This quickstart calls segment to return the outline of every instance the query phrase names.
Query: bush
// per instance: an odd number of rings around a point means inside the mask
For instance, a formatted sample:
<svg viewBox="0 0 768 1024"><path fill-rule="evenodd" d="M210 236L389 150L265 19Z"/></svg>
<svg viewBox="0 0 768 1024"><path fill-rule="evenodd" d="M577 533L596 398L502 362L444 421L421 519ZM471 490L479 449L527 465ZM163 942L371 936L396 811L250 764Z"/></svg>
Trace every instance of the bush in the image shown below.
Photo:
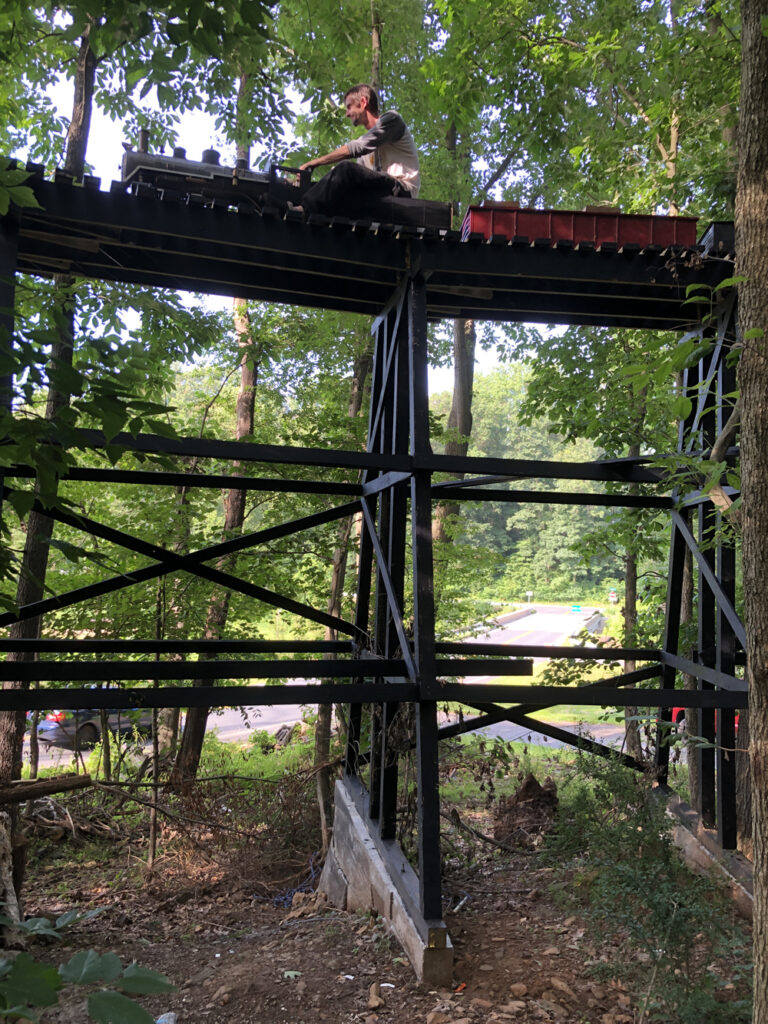
<svg viewBox="0 0 768 1024"><path fill-rule="evenodd" d="M650 780L623 767L618 761L580 754L572 783L561 791L562 801L556 825L544 844L547 857L570 867L566 883L560 883L563 897L577 901L604 934L607 928L613 933L619 957L609 968L612 976L619 974L634 990L641 1012L641 1019L697 1024L703 1021L734 1022L749 1021L749 947L747 937L737 923L727 892L713 879L691 873L672 842L672 824L660 794L654 791ZM737 989L727 985L713 961L720 955L727 958L740 983Z"/></svg>

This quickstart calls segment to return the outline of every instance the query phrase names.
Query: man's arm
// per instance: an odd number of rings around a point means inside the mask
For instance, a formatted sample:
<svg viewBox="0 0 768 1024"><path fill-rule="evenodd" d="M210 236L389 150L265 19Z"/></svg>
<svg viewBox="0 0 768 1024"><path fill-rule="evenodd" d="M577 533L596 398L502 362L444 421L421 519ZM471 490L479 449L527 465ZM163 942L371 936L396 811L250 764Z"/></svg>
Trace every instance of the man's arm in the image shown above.
<svg viewBox="0 0 768 1024"><path fill-rule="evenodd" d="M311 169L315 167L339 162L350 157L351 155L348 145L344 144L331 152L315 158L301 165L299 170L304 170Z"/></svg>

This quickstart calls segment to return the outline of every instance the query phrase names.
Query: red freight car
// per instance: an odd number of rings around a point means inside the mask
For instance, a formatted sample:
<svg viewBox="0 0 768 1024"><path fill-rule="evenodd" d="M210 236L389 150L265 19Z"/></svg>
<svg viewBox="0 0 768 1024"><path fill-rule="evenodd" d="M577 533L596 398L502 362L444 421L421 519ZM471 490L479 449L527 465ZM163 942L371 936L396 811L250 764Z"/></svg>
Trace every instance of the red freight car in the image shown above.
<svg viewBox="0 0 768 1024"><path fill-rule="evenodd" d="M462 226L462 239L468 238L471 233L480 233L485 237L503 235L508 238L525 237L531 242L546 238L554 247L558 242L589 243L598 246L604 243L612 243L620 246L631 244L643 247L650 245L691 247L696 244L696 218L652 215L623 214L612 208L590 208L580 211L521 209L515 203L487 202L482 205L469 207Z"/></svg>

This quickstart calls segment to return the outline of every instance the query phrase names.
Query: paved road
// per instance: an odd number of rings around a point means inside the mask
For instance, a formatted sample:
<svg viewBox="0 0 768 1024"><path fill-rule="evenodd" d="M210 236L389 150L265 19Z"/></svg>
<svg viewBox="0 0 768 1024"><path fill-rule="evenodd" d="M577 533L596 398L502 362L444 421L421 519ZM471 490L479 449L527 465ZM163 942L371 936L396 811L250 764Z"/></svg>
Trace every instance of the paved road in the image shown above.
<svg viewBox="0 0 768 1024"><path fill-rule="evenodd" d="M499 626L477 637L478 642L519 644L549 646L565 646L569 644L570 638L591 623L596 613L595 609L586 607L576 613L568 606L559 607L531 605L531 614L500 622ZM537 745L556 747L563 746L560 742L515 724L507 722L487 727L483 732L487 735L501 737L507 740L522 740ZM623 727L610 724L590 725L588 731L596 740L613 745L621 745L624 733ZM579 722L556 723L567 731L576 733L579 729ZM472 682L488 682L497 677L473 677Z"/></svg>
<svg viewBox="0 0 768 1024"><path fill-rule="evenodd" d="M477 637L478 641L493 643L514 643L531 645L554 646L566 645L572 635L575 635L594 619L597 611L587 607L577 613L566 607L533 606L531 614L513 619L505 618L500 625Z"/></svg>
<svg viewBox="0 0 768 1024"><path fill-rule="evenodd" d="M210 713L208 723L209 730L215 729L220 739L227 742L246 742L254 730L265 730L273 734L284 724L289 724L301 720L302 710L301 705L278 705L261 708L251 707L242 709L224 709L220 714ZM40 767L59 766L66 770L73 762L74 754L71 750L55 747L47 749L40 747ZM28 760L28 742L25 742L24 758Z"/></svg>

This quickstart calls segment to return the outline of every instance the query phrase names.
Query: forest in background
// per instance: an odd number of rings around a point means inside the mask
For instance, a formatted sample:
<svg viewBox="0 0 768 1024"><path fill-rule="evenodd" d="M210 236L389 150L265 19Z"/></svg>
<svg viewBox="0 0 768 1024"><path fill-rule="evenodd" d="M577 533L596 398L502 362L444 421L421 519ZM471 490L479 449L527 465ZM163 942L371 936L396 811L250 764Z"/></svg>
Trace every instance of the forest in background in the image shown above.
<svg viewBox="0 0 768 1024"><path fill-rule="evenodd" d="M709 219L731 217L735 188L739 29L736 5L726 3L509 4L501 12L486 0L284 4L134 4L128 19L123 5L86 2L30 8L14 1L0 17L6 74L0 87L0 153L19 154L80 177L87 169L94 109L121 124L127 146L148 130L154 151L176 144L181 116L205 112L224 162L262 163L267 155L293 164L337 146L350 132L339 97L352 82L370 81L409 124L422 158L422 197L452 201L459 224L468 204L493 196L529 206L577 208L597 204ZM32 504L65 504L96 523L107 509L126 531L178 554L317 511L320 499L269 491L186 489L140 498L60 481L74 427L91 426L113 439L121 430L341 448L363 445L371 356L370 325L359 317L234 302L231 315L193 296L58 277L52 280L21 278L16 287L16 334L4 368L13 380L13 407L2 415L5 464L32 463L38 476L8 492L0 575L6 613L73 587L142 570L148 555L54 527ZM455 368L451 401L436 400L434 445L451 454L503 452L515 458L635 457L666 453L691 400L679 393L680 371L703 354L697 342L659 333L570 328L562 332L461 320L434 326L429 341L432 362ZM435 505L434 530L438 619L445 634L474 622L496 602L536 597L558 599L620 587L626 647L657 640L666 530L656 515L642 511L566 513L561 505L493 506L489 520L449 502ZM152 578L99 599L89 621L71 607L10 624L11 637L51 635L221 638L276 628L301 637L323 630L322 619L303 621L266 608L263 621L243 612L243 595L181 575ZM355 524L349 519L259 547L258 554L217 556L214 566L338 616L349 608L354 587ZM195 774L208 712L189 714L177 759L179 774ZM17 775L24 720L0 721L0 777ZM3 206L31 201L22 170L4 171ZM476 352L494 347L507 368L487 380L474 380ZM61 96L62 77L72 85L72 116L63 116L50 97ZM107 455L119 467L136 466L137 456L111 445ZM640 624L639 593L658 614ZM173 469L202 470L199 460L172 461ZM687 481L701 482L702 468L686 465Z"/></svg>
<svg viewBox="0 0 768 1024"><path fill-rule="evenodd" d="M468 203L492 196L535 206L576 208L604 202L630 212L686 213L706 221L733 216L738 48L737 8L723 4L638 3L607 5L509 5L503 13L484 2L279 5L138 5L129 25L120 6L87 4L30 9L10 5L4 22L7 74L0 96L0 153L22 153L47 165L87 169L90 110L97 107L122 124L126 143L134 144L140 128L149 128L154 149L175 144L179 116L198 109L214 120L225 163L242 153L258 164L268 155L294 162L334 147L349 134L338 96L352 82L371 80L407 120L422 152L423 196L453 201L459 222ZM39 442L77 426L99 426L111 437L122 429L222 437L275 435L285 443L342 447L363 443L365 410L350 411L351 395L365 392L370 355L367 323L326 313L243 307L234 318L193 298L101 283L67 283L76 298L62 299L63 283L27 280L18 288L17 389L8 460L19 461L34 449L41 473L35 486L45 502L56 495L56 455L41 458ZM677 338L641 332L574 329L553 333L519 325L493 330L461 320L432 332L433 361L453 360L456 380L450 406L438 397L435 442L448 451L536 458L616 457L669 451L680 408L676 374L698 352L677 346ZM626 643L635 629L638 581L656 572L665 540L654 516L638 530L638 513L572 515L544 505L522 510L493 508L489 524L439 508L436 541L444 546L445 590L456 598L457 551L474 555L477 597L518 600L531 590L539 597L566 600L574 588L590 593L625 585ZM125 524L158 522L165 541L180 546L228 531L267 525L284 496L261 496L228 523L229 498L188 492L143 509L127 503ZM5 549L3 601L13 608L19 584L59 589L107 571L126 571L125 552L74 542L58 531L50 541L50 564L23 566L18 531ZM295 580L316 605L331 586L326 552L334 547L333 527L327 527L310 552L279 544L248 571ZM207 594L197 580L172 597L146 586L138 629L168 629L168 606L184 628L205 628ZM474 387L473 359L477 345L495 347L512 366L525 367L526 393L509 402L517 421L483 413L510 369ZM72 82L73 116L69 121L52 104L47 90L64 76ZM90 495L67 484L67 498L97 518L99 501L120 506L121 495ZM21 488L9 497L25 528L32 490ZM119 595L93 626L99 633L122 618ZM20 178L10 184L17 202L25 198ZM226 628L238 622L235 602ZM129 612L138 621L136 593Z"/></svg>
<svg viewBox="0 0 768 1024"><path fill-rule="evenodd" d="M747 2L742 133L737 144L741 28L736 4L714 3L491 4L484 0L464 2L278 5L228 4L226 10L201 1L192 5L118 5L86 3L33 8L11 1L0 15L5 73L0 81L0 153L24 156L80 176L88 165L90 111L94 103L123 123L125 141L134 145L140 127L150 128L154 147L173 144L180 111L205 108L215 119L229 153L300 158L327 151L348 136L338 97L351 82L372 81L408 121L423 157L424 197L452 200L460 217L469 202L492 196L538 206L574 208L605 202L627 211L698 215L701 224L733 217L740 158L743 270L753 268L739 291L748 358L741 374L746 434L761 437L761 274L757 271L762 215L759 84L766 46L759 5ZM248 507L231 492L206 505L196 492L168 493L164 507L57 483L67 449L46 444L80 426L98 426L112 438L120 429L258 438L259 430L296 444L360 445L365 426L364 397L370 357L368 325L346 318L237 304L232 317L175 295L80 281L26 279L17 285L17 346L5 355L3 372L14 377L14 415L3 409L3 463L34 462L38 479L10 494L2 566L6 609L93 574L125 572L125 553L103 544L77 544L30 511L34 489L44 504L64 500L96 519L100 502L116 507L139 532L158 524L163 542L177 550L241 531L246 521L270 523L284 496L261 496ZM450 401L435 402L444 419L434 441L457 453L509 443L511 451L588 451L617 457L666 452L675 419L686 411L677 375L702 352L673 338L639 332L575 330L553 335L520 326L489 337L481 324L460 321L434 332L433 358L454 363L456 382ZM548 516L546 536L561 560L531 569L511 558L540 530L510 510L494 510L490 526L448 507L437 512L436 540L446 596L459 576L458 557L483 552L474 570L487 597L498 584L512 594L531 574L556 590L577 572L598 587L623 580L624 644L637 639L637 591L656 570L666 534L634 513L588 525L590 569L576 562ZM103 637L129 624L140 635L226 635L239 627L237 599L207 591L199 582L175 580L111 601L86 628ZM339 608L351 587L341 570L355 537L322 527L311 550L281 547L237 571L289 587L299 578L315 602ZM481 405L503 378L473 381L476 346L498 345L512 373L526 374L526 399L512 441L494 436ZM759 546L765 520L754 513L744 524L745 568L754 600L746 613L759 711L766 668ZM0 211L29 201L22 171L0 171ZM0 775L14 775L20 726L5 727L0 732ZM746 445L745 490L762 494L761 441ZM72 118L62 117L45 92L63 73L72 84ZM23 624L17 635L51 635L66 624L55 617ZM716 477L713 467L684 466L687 478L706 483ZM132 457L114 448L115 464L128 465ZM296 117L288 95L304 101Z"/></svg>

